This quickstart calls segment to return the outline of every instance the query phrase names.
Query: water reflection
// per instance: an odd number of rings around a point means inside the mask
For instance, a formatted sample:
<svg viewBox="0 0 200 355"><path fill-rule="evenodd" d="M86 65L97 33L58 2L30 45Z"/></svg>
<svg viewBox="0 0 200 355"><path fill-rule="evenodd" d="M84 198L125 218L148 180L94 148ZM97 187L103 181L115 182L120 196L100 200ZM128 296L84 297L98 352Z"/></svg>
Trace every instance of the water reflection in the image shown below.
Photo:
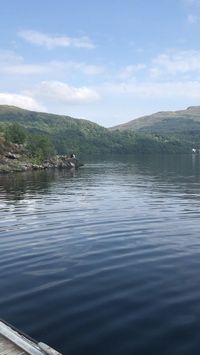
<svg viewBox="0 0 200 355"><path fill-rule="evenodd" d="M90 355L175 354L197 354L200 346L199 331L200 312L199 308L200 290L199 281L200 259L199 219L200 211L199 156L151 156L146 155L127 157L110 157L97 161L90 161L74 175L71 171L47 171L0 176L0 206L1 210L0 227L1 253L0 263L1 275L0 310L1 316L36 339L44 341L64 353L76 355L85 354Z"/></svg>
<svg viewBox="0 0 200 355"><path fill-rule="evenodd" d="M54 170L44 171L36 171L19 173L0 175L0 199L6 197L6 199L16 201L21 200L25 198L29 195L41 193L39 194L47 194L53 183L57 180L63 178L68 179L76 177L76 173L75 169L71 169L67 171L58 171Z"/></svg>
<svg viewBox="0 0 200 355"><path fill-rule="evenodd" d="M152 155L147 155L140 159L140 157L134 157L134 161L139 170L143 173L156 176L160 176L165 179L165 178L169 179L175 177L178 179L182 177L186 177L191 176L199 178L200 174L200 156L198 155L158 155L150 156Z"/></svg>
<svg viewBox="0 0 200 355"><path fill-rule="evenodd" d="M160 176L169 178L173 175L177 177L189 176L193 175L199 178L200 174L200 155L196 154L186 155L159 155L143 154L145 155L137 154L139 155L125 156L112 156L103 160L105 163L110 162L110 163L115 162L124 165L124 168L128 168L127 173L134 169L136 174L143 174L153 176ZM94 164L98 163L102 163L102 159L98 161L94 161Z"/></svg>
<svg viewBox="0 0 200 355"><path fill-rule="evenodd" d="M199 194L200 184L200 155L135 155L126 157L116 156L106 157L92 161L92 159L86 163L84 168L77 172L73 169L69 171L64 170L60 171L55 170L20 173L5 175L0 175L0 199L4 198L15 201L21 200L33 194L47 194L53 184L64 184L67 189L66 181L70 182L72 178L81 178L81 184L85 185L85 190L88 186L95 185L101 179L106 181L106 176L114 177L113 184L117 175L121 178L129 176L130 179L126 180L126 184L129 184L130 188L135 186L138 182L141 188L144 184L148 187L154 190L160 190L163 192L170 186L184 191L186 195ZM199 196L193 196L193 198L199 198ZM142 178L143 184L141 182Z"/></svg>
<svg viewBox="0 0 200 355"><path fill-rule="evenodd" d="M166 190L175 190L184 192L187 195L191 193L194 194L199 194L200 188L200 155L135 155L131 156L123 157L122 156L106 158L103 162L100 160L92 164L90 164L93 175L102 176L109 174L115 178L118 171L120 178L125 177L126 185L128 185L130 189L135 187L138 183L138 186L157 191L166 192Z"/></svg>

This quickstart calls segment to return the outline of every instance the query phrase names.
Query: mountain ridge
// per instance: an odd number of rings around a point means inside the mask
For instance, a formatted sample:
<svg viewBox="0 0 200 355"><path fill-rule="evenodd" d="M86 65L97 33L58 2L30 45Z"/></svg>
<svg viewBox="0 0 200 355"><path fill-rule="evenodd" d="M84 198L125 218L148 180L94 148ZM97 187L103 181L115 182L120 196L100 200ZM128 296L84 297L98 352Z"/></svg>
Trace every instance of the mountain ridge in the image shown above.
<svg viewBox="0 0 200 355"><path fill-rule="evenodd" d="M49 140L55 152L59 154L70 154L71 151L81 155L92 154L94 155L115 154L150 153L154 152L159 153L185 153L190 152L192 147L200 147L200 107L190 107L186 110L174 112L161 112L131 121L131 127L129 122L116 128L109 129L82 118L74 118L70 116L51 114L53 113L38 112L22 109L14 106L0 105L0 131L4 136L10 125L15 124L21 125L25 130L27 135L33 140L32 136L37 136ZM173 121L172 117L175 117Z"/></svg>
<svg viewBox="0 0 200 355"><path fill-rule="evenodd" d="M131 120L127 122L110 128L112 130L131 130L143 132L168 133L172 131L177 130L177 132L181 132L187 130L188 128L193 129L192 124L194 125L194 129L200 129L200 106L190 106L184 110L170 111L161 111L148 115L142 116L138 118Z"/></svg>
<svg viewBox="0 0 200 355"><path fill-rule="evenodd" d="M0 121L13 120L13 119L12 115L17 113L21 116L17 117L19 121L18 122L19 124L21 120L21 122L26 123L27 119L32 115L31 119L32 118L36 118L37 119L41 118L46 119L44 118L53 119L58 119L66 121L81 122L86 122L90 124L100 126L98 124L86 119L82 118L77 118L67 115L63 115L52 113L39 111L29 110L15 106L9 105L0 105ZM12 116L5 116L5 114L8 114ZM22 119L25 117L25 120Z"/></svg>

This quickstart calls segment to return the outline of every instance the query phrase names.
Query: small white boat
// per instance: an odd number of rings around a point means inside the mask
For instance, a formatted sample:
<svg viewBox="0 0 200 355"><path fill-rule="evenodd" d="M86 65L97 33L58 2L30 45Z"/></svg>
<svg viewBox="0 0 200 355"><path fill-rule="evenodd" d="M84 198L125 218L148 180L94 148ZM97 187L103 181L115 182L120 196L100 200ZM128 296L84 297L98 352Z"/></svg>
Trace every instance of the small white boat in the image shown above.
<svg viewBox="0 0 200 355"><path fill-rule="evenodd" d="M33 340L29 337L5 322L1 320L0 321L0 354L5 355L46 355L63 355L44 343L40 342L38 343Z"/></svg>

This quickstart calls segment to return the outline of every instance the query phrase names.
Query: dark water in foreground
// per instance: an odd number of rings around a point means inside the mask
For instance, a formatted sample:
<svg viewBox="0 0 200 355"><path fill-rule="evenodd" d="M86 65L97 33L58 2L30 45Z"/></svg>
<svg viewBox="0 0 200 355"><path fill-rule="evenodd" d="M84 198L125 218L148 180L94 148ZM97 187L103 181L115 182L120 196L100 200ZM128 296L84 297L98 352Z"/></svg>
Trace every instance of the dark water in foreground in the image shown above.
<svg viewBox="0 0 200 355"><path fill-rule="evenodd" d="M40 172L0 177L0 316L38 340L42 340L66 354L73 355L121 355L198 354L200 350L200 229L199 225L200 209L200 158L196 156L176 156L154 157L147 156L134 158L122 162L118 160L92 163L88 164L73 176L66 172Z"/></svg>

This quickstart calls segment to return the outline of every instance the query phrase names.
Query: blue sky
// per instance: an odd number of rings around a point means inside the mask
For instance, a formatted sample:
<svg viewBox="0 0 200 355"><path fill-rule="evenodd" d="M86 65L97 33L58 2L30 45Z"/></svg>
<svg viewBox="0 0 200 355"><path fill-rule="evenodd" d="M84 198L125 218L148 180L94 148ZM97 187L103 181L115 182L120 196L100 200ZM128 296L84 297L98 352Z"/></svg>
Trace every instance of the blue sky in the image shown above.
<svg viewBox="0 0 200 355"><path fill-rule="evenodd" d="M69 115L88 119L107 127L121 123L143 115L163 110L177 110L193 105L200 105L200 0L73 0L0 0L0 104L14 105L28 109Z"/></svg>

